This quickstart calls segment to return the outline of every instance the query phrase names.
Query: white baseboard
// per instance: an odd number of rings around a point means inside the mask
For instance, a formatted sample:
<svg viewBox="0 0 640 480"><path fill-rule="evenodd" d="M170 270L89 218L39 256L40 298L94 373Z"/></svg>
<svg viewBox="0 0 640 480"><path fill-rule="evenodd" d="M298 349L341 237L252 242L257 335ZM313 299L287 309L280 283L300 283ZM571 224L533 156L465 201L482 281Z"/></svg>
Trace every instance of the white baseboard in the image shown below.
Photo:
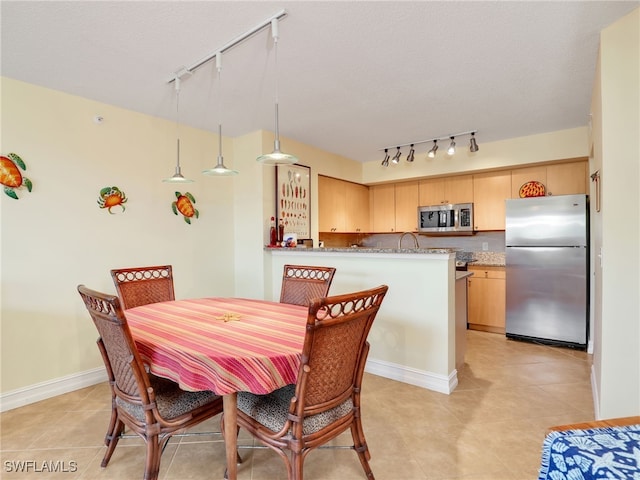
<svg viewBox="0 0 640 480"><path fill-rule="evenodd" d="M458 384L457 373L456 369L448 376L441 375L379 360L372 359L368 359L365 368L366 372L394 380L399 381L441 393L448 394L452 393Z"/></svg>
<svg viewBox="0 0 640 480"><path fill-rule="evenodd" d="M95 369L43 382L1 394L0 399L0 413L76 390L107 381L106 371L103 366ZM368 359L365 371L380 376L446 394L451 394L458 384L457 369L448 376L440 375L378 360Z"/></svg>
<svg viewBox="0 0 640 480"><path fill-rule="evenodd" d="M0 397L0 412L2 412L13 409L73 391L107 381L107 375L104 367L98 367L98 368L79 373L66 376L36 384L1 394Z"/></svg>

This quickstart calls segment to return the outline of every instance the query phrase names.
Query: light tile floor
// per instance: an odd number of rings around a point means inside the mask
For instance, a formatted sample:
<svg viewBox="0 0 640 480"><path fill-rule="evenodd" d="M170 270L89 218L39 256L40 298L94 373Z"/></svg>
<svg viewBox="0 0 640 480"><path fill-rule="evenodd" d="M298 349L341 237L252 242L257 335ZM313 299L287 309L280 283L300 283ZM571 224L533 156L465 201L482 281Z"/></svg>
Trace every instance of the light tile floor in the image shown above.
<svg viewBox="0 0 640 480"><path fill-rule="evenodd" d="M468 346L465 365L459 373L459 386L449 396L366 373L363 386L363 424L372 456L371 466L377 480L451 480L458 479L515 480L536 479L543 439L548 426L595 420L590 383L591 358L585 352L506 340L505 336L468 330ZM106 469L99 467L105 448L102 443L110 413L110 392L104 383L0 414L0 478L7 479L142 479L145 450L140 439L122 439ZM224 445L217 434L173 439L162 456L160 480L221 479L224 471ZM310 480L364 480L365 476L355 453L349 450L315 450L305 461L305 479ZM282 460L270 450L240 450L244 462L239 467L239 480L285 480L286 474ZM202 425L201 431L216 431L219 422L217 417ZM242 432L238 443L247 445L253 442ZM343 445L349 444L349 433L339 439Z"/></svg>

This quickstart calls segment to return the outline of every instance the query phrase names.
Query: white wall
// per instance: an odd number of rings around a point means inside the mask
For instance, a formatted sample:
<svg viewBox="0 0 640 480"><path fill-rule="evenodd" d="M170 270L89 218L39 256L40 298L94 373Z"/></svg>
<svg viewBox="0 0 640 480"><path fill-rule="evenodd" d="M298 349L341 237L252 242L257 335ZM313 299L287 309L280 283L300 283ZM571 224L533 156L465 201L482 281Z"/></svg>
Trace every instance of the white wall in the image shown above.
<svg viewBox="0 0 640 480"><path fill-rule="evenodd" d="M640 415L640 284L638 272L640 267L640 196L638 188L640 176L640 8L604 30L601 35L599 76L594 84L593 164L601 173L602 209L595 216L594 222L596 249L602 252L602 267L596 271L596 283L602 290L596 293L595 329L597 341L594 352L594 369L599 407L597 413L599 418Z"/></svg>
<svg viewBox="0 0 640 480"><path fill-rule="evenodd" d="M33 191L17 190L20 199L15 200L0 192L2 241L1 260L2 393L9 392L103 366L95 342L97 334L75 288L82 283L97 290L116 293L108 270L116 267L163 264L173 264L176 296L180 298L208 295L234 295L234 257L223 252L233 252L234 205L232 196L233 180L200 176L201 169L211 167L216 155L217 136L187 127L181 128L182 164L184 174L197 182L186 186L162 183L161 179L173 175L176 158L176 128L174 123L2 77L2 155L15 151L27 164L26 176L33 182ZM171 211L175 190L193 193L201 216L189 225ZM127 195L126 212L116 207L111 215L96 204L100 189L106 186L117 186ZM102 124L93 123L96 113L105 117ZM231 144L225 139L225 150L231 151ZM225 163L233 166L233 157L229 156Z"/></svg>

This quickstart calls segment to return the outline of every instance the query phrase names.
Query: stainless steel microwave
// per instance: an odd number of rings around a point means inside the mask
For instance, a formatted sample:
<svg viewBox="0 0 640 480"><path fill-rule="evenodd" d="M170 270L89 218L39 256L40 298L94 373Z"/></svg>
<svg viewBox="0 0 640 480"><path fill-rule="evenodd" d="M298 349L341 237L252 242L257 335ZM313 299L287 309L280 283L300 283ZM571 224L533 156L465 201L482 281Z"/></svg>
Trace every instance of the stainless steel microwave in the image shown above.
<svg viewBox="0 0 640 480"><path fill-rule="evenodd" d="M422 206L418 207L418 230L422 232L438 234L446 234L469 235L473 234L473 203L464 203L460 204L447 204L428 206Z"/></svg>

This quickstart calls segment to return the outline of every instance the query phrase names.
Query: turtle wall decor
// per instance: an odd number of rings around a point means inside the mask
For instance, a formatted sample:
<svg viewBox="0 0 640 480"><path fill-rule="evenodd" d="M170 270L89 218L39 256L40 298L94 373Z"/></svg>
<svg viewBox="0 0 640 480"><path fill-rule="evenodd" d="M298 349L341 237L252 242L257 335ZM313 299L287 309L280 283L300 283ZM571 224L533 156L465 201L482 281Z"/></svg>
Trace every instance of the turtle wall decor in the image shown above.
<svg viewBox="0 0 640 480"><path fill-rule="evenodd" d="M4 186L3 190L6 195L14 199L19 199L16 190L26 186L27 191L31 193L33 186L31 180L28 178L23 176L21 170L26 172L26 165L20 156L14 153L10 153L6 156L2 155L0 157L0 183Z"/></svg>
<svg viewBox="0 0 640 480"><path fill-rule="evenodd" d="M183 193L175 191L176 200L172 204L172 209L175 215L178 215L178 212L183 215L184 220L187 224L191 224L191 218L199 218L199 211L193 205L197 202L192 194L188 192Z"/></svg>

